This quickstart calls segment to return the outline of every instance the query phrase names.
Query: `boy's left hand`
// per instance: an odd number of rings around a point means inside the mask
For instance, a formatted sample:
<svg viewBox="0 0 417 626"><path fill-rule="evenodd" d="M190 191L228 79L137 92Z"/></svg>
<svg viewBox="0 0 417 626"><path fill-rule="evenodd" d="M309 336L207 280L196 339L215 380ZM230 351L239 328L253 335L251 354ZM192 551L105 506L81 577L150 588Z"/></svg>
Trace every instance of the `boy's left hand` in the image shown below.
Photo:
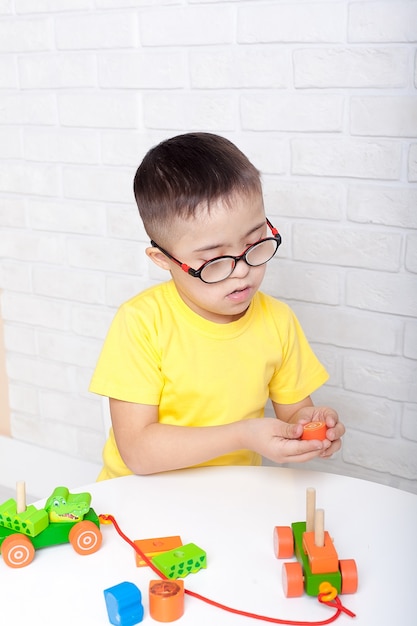
<svg viewBox="0 0 417 626"><path fill-rule="evenodd" d="M326 458L330 457L341 448L341 438L345 432L345 427L339 420L337 412L333 409L329 407L311 406L306 406L299 409L294 417L296 417L296 420L291 420L303 424L314 421L320 421L325 422L327 429L325 444L325 448L319 457Z"/></svg>

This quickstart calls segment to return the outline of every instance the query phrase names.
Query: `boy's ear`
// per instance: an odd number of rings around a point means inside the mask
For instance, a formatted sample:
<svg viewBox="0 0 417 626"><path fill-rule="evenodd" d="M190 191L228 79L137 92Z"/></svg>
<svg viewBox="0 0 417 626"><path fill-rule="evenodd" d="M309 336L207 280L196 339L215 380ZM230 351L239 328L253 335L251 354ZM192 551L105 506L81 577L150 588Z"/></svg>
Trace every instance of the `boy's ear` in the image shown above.
<svg viewBox="0 0 417 626"><path fill-rule="evenodd" d="M156 265L162 269L166 270L170 270L170 266L167 258L158 248L154 247L148 247L145 251L147 255Z"/></svg>

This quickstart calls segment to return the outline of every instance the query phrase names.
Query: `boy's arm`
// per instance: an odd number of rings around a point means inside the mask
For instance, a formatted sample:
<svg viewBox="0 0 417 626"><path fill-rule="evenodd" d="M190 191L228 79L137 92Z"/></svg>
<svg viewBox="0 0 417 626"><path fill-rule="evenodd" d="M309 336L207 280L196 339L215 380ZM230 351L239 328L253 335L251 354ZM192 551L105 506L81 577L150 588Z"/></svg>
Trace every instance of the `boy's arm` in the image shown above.
<svg viewBox="0 0 417 626"><path fill-rule="evenodd" d="M298 423L305 424L312 421L325 421L327 428L326 438L331 443L320 453L320 457L330 458L341 446L341 437L345 432L345 428L339 420L337 412L332 408L320 406L318 407L314 406L309 396L299 403L285 405L272 402L275 414L278 419L290 423Z"/></svg>
<svg viewBox="0 0 417 626"><path fill-rule="evenodd" d="M134 474L149 474L188 467L208 461L221 455L241 449L250 449L278 463L308 461L323 452L328 442L299 441L302 431L301 426L288 420L265 419L261 418L244 420L218 426L198 427L185 427L158 423L158 407L153 405L135 404L110 398L110 406L115 440L124 463Z"/></svg>

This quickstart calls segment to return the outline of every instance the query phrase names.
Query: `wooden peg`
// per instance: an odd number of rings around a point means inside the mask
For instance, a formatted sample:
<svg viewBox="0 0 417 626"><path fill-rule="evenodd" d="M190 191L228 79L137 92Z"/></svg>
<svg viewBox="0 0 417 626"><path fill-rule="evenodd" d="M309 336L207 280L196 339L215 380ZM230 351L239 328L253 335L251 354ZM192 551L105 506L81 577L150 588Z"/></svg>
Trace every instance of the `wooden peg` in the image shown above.
<svg viewBox="0 0 417 626"><path fill-rule="evenodd" d="M318 547L324 547L324 509L317 509L315 517L315 526L314 531L315 535L315 545Z"/></svg>
<svg viewBox="0 0 417 626"><path fill-rule="evenodd" d="M316 496L316 490L313 488L307 488L306 493L306 531L310 532L314 531L315 525L315 518Z"/></svg>
<svg viewBox="0 0 417 626"><path fill-rule="evenodd" d="M16 484L16 511L18 514L22 513L26 511L26 487L24 481L18 481Z"/></svg>

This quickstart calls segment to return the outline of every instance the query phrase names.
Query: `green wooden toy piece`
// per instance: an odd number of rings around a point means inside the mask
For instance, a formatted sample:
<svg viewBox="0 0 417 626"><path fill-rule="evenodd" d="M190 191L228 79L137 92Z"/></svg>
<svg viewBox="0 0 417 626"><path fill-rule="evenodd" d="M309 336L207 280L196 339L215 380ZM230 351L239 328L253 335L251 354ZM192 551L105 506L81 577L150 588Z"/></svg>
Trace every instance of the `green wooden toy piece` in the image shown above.
<svg viewBox="0 0 417 626"><path fill-rule="evenodd" d="M28 550L27 540L31 545L31 550L70 542L77 553L82 554L91 554L100 548L102 537L100 529L100 520L94 510L90 507L91 497L89 493L71 495L66 487L57 487L47 501L44 509L36 509L35 505L31 505L23 512L17 514L18 504L13 498L0 505L0 551L6 563L12 567L23 567L29 564L33 559L34 551ZM11 541L13 535L17 536L17 544Z"/></svg>
<svg viewBox="0 0 417 626"><path fill-rule="evenodd" d="M81 521L90 508L91 500L91 494L87 493L71 494L66 487L56 487L53 492L46 502L45 508L48 513L50 522L57 522L61 523Z"/></svg>
<svg viewBox="0 0 417 626"><path fill-rule="evenodd" d="M155 556L151 559L155 565L167 578L172 579L183 578L191 573L195 573L201 569L207 567L206 552L194 544L190 543Z"/></svg>
<svg viewBox="0 0 417 626"><path fill-rule="evenodd" d="M336 589L338 594L341 594L342 580L340 571L329 573L317 574L313 574L310 566L308 556L302 548L303 542L303 535L306 530L306 522L296 522L291 524L294 537L295 552L297 559L302 565L304 572L304 585L306 593L311 596L318 596L320 592L319 589L320 584L324 582L329 582Z"/></svg>
<svg viewBox="0 0 417 626"><path fill-rule="evenodd" d="M68 543L70 531L77 523L67 521L66 523L49 523L44 531L30 538L35 549L61 544ZM95 511L91 508L85 516L83 521L89 521L94 523L97 528L100 528L100 523L99 518ZM8 536L15 533L17 531L0 527L0 547L3 540ZM48 517L46 514L46 518L48 521Z"/></svg>
<svg viewBox="0 0 417 626"><path fill-rule="evenodd" d="M38 510L34 505L29 505L23 513L17 513L17 502L13 499L9 499L0 506L0 525L17 533L21 533L31 537L35 537L45 529L49 523L48 513L43 509Z"/></svg>

